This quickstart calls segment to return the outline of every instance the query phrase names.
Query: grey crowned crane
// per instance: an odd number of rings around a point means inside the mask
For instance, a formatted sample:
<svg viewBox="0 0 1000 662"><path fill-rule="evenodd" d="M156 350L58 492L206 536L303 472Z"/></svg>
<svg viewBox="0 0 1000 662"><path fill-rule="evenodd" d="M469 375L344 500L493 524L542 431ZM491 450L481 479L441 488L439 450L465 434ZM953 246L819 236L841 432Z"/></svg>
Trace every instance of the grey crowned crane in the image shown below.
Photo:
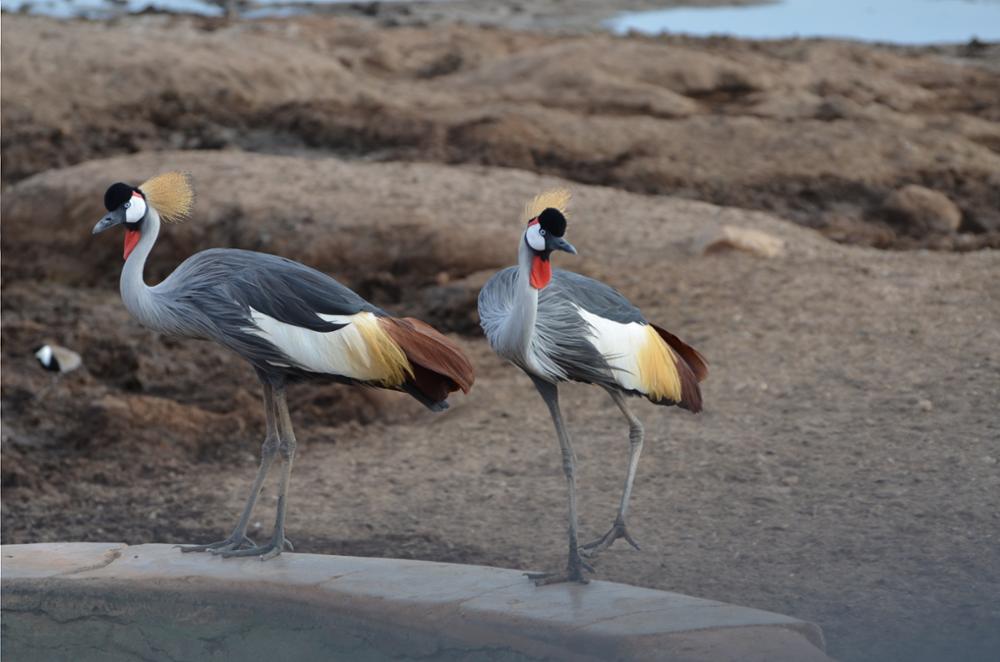
<svg viewBox="0 0 1000 662"><path fill-rule="evenodd" d="M286 385L301 380L318 380L404 391L435 412L447 408L446 397L459 389L467 393L474 380L473 367L457 346L427 324L411 318L394 318L322 272L281 257L236 249L207 249L188 258L159 284L149 288L143 280L144 265L158 238L162 221L180 221L189 214L194 200L189 175L173 172L157 176L137 187L117 182L106 191L104 202L108 212L93 228L94 235L121 224L125 227L124 260L119 286L125 306L142 325L164 334L218 342L252 364L262 384L266 430L259 469L240 519L229 537L211 544L183 547L184 552L208 551L225 556L258 556L264 560L280 555L287 543L284 532L288 489L296 443L286 399ZM268 543L257 547L246 536L247 526L257 498L276 455L282 459L274 533Z"/></svg>
<svg viewBox="0 0 1000 662"><path fill-rule="evenodd" d="M539 585L565 581L587 582L582 570L593 570L580 556L595 557L620 537L638 549L626 526L626 513L643 443L643 426L626 405L626 396L641 396L658 405L676 405L695 413L703 408L699 384L708 374L705 358L675 336L650 322L620 293L601 282L568 271L552 270L550 258L553 251L577 252L564 238L569 193L563 189L541 194L527 205L522 219L528 223L518 242L518 265L499 271L482 288L478 301L481 324L495 353L526 371L550 411L562 452L563 468L568 484L569 510L569 548L566 572L528 574ZM595 384L605 389L629 423L630 452L625 482L617 516L610 530L599 539L582 546L578 545L575 482L575 457L558 402L558 384L567 380Z"/></svg>

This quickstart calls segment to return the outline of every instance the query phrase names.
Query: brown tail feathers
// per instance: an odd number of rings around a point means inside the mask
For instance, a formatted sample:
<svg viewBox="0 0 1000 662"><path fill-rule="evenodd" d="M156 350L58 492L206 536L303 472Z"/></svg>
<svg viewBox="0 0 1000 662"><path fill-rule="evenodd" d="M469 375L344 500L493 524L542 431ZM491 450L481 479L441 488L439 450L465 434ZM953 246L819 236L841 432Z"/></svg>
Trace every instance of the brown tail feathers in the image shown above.
<svg viewBox="0 0 1000 662"><path fill-rule="evenodd" d="M381 317L379 321L383 328L405 353L413 368L413 375L406 384L425 398L428 406L443 402L450 393L460 389L467 394L474 382L474 371L472 365L456 344L427 324L414 318L403 318Z"/></svg>
<svg viewBox="0 0 1000 662"><path fill-rule="evenodd" d="M696 350L682 341L677 337L664 329L655 325L651 325L671 349L677 358L675 362L681 385L681 400L677 405L696 413L702 410L702 400L699 383L708 377L708 364L704 357Z"/></svg>

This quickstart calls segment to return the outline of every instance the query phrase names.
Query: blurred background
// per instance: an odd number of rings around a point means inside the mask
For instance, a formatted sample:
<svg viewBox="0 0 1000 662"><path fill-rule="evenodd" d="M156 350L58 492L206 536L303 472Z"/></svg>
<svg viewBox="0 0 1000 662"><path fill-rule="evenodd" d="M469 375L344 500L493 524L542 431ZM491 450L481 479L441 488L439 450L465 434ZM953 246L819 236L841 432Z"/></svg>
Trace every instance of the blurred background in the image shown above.
<svg viewBox="0 0 1000 662"><path fill-rule="evenodd" d="M227 533L247 494L264 428L252 369L214 345L171 339L145 330L129 317L118 296L121 237L90 235L108 185L179 168L193 173L199 198L191 222L166 227L146 269L153 284L194 251L224 245L280 254L324 270L393 313L418 316L452 335L472 357L479 375L473 392L436 417L401 395L322 385L300 385L289 391L302 457L293 477L288 532L298 551L411 558L538 569L553 566L563 552L565 486L549 417L526 376L492 356L479 330L474 299L487 277L515 261L523 202L547 186L573 190L568 236L581 256L557 256L558 265L604 279L709 358L703 415L635 404L648 436L634 492L630 527L644 551L615 547L598 561L598 577L783 612L821 624L832 656L845 660L996 660L1000 644L1000 113L1000 2L957 0L706 2L524 0L369 3L176 0L2 0L2 542L55 541L208 542ZM595 388L569 386L562 398L579 457L581 528L586 539L602 534L614 515L627 456L627 430L612 402ZM79 366L64 373L43 370L33 351L48 343L79 355ZM267 486L254 521L260 536L270 533L274 486Z"/></svg>

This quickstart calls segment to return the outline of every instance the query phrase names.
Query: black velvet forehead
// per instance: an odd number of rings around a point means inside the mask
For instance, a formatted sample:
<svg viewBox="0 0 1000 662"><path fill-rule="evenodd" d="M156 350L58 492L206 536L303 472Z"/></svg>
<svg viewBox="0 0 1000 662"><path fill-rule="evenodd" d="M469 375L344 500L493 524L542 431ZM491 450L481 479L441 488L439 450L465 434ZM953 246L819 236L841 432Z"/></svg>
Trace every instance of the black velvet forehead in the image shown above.
<svg viewBox="0 0 1000 662"><path fill-rule="evenodd" d="M118 182L110 186L107 190L104 197L104 205L108 211L113 211L129 200L132 196L133 191L138 190L133 187L122 182Z"/></svg>
<svg viewBox="0 0 1000 662"><path fill-rule="evenodd" d="M556 237L562 237L565 233L567 222L565 216L558 210L550 207L545 209L538 217L540 226L548 233Z"/></svg>

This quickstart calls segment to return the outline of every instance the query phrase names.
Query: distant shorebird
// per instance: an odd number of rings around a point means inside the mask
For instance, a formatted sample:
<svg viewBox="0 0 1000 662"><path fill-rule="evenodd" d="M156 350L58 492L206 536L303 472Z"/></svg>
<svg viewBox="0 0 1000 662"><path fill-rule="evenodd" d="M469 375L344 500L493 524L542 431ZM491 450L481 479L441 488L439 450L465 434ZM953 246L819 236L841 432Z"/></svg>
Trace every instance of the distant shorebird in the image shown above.
<svg viewBox="0 0 1000 662"><path fill-rule="evenodd" d="M560 190L543 193L528 204L522 217L528 226L519 238L518 265L498 272L483 286L478 302L481 324L494 351L527 372L550 411L560 443L569 496L569 548L566 572L530 574L538 585L566 581L586 582L583 570L593 571L580 556L594 557L620 537L638 549L626 526L626 512L643 442L643 426L627 407L625 395L641 395L656 404L677 405L696 413L703 408L699 384L708 374L705 358L675 336L648 321L625 297L604 283L570 272L551 269L550 254L558 249L576 255L576 249L564 239L569 192ZM560 412L557 385L568 380L603 386L629 423L630 454L625 484L617 516L610 530L603 537L582 546L578 546L574 452Z"/></svg>
<svg viewBox="0 0 1000 662"><path fill-rule="evenodd" d="M76 370L83 364L79 354L62 346L50 344L45 344L35 348L33 352L36 359L42 367L46 370L56 373L64 374Z"/></svg>
<svg viewBox="0 0 1000 662"><path fill-rule="evenodd" d="M34 395L35 399L40 402L45 399L52 388L56 386L64 375L80 368L82 364L82 360L79 354L67 348L53 344L45 344L37 347L33 350L33 354L41 367L52 374L50 382Z"/></svg>
<svg viewBox="0 0 1000 662"><path fill-rule="evenodd" d="M194 198L188 175L174 172L155 177L137 187L117 182L106 191L104 203L109 213L94 226L94 235L117 225L125 225L124 260L119 289L126 307L143 326L167 334L216 342L240 355L255 368L263 388L266 428L260 466L244 510L230 537L212 544L183 547L184 552L209 551L225 556L260 556L262 560L278 556L288 543L284 536L287 493L296 444L286 400L286 383L309 379L405 391L434 412L447 408L447 395L460 389L467 393L474 379L472 366L456 345L425 323L412 318L394 318L325 274L282 257L235 249L209 249L189 257L158 285L149 288L143 280L143 268L160 232L161 221L180 221L190 213ZM275 524L271 542L257 547L246 536L247 525L257 498L276 453L283 459Z"/></svg>

